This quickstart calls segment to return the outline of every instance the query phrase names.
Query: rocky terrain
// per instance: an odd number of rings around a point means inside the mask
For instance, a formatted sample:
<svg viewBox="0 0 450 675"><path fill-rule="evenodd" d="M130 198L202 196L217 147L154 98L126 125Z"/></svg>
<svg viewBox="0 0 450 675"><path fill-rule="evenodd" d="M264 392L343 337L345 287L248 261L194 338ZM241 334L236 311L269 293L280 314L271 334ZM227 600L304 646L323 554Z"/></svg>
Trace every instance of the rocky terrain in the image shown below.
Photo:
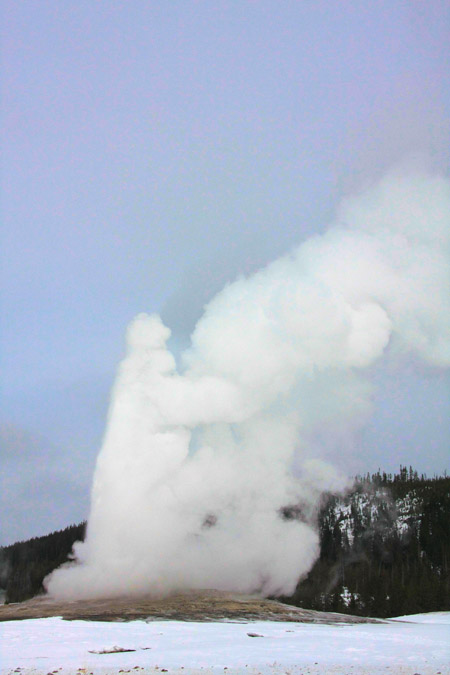
<svg viewBox="0 0 450 675"><path fill-rule="evenodd" d="M123 597L106 599L81 600L59 602L45 595L39 596L21 603L13 603L0 606L0 621L4 621L58 616L68 620L82 619L94 621L167 620L198 621L204 622L215 621L282 621L323 624L379 623L376 619L322 611L308 610L255 596L249 596L210 590L172 594L168 596Z"/></svg>

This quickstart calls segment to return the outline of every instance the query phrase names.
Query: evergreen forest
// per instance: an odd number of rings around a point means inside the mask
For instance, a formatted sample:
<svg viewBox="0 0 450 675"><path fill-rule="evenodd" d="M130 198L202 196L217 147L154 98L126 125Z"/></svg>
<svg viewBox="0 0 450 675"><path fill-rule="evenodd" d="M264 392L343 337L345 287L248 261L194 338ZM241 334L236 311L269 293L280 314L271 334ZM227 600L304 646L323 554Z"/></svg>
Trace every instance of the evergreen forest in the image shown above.
<svg viewBox="0 0 450 675"><path fill-rule="evenodd" d="M423 612L450 610L450 477L444 476L430 479L419 475L410 468L401 467L398 474L377 473L358 478L352 490L345 496L327 495L318 516L320 539L320 556L306 578L300 581L293 596L284 599L292 604L306 608L385 618Z"/></svg>

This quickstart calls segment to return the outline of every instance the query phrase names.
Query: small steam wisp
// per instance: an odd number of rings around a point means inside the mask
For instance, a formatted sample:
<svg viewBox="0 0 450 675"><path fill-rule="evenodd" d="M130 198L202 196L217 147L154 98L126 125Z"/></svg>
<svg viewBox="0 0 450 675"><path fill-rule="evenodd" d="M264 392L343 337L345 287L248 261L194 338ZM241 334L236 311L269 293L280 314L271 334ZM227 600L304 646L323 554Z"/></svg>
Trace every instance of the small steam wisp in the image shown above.
<svg viewBox="0 0 450 675"><path fill-rule="evenodd" d="M193 333L190 348L183 354L180 372L166 345L170 332L157 315L136 317L127 331L128 353L120 366L112 396L107 428L96 466L86 541L75 546L75 561L55 571L47 580L48 592L57 597L86 597L203 588L277 594L293 592L299 577L308 571L318 553L318 539L313 518L322 492L343 487L343 479L320 455L328 443L340 451L370 413L371 389L369 376L372 365L388 351L390 358L413 354L440 368L450 363L449 335L448 252L450 225L450 187L448 179L434 175L391 172L378 184L356 198L344 200L331 227L252 276L229 284L208 304Z"/></svg>

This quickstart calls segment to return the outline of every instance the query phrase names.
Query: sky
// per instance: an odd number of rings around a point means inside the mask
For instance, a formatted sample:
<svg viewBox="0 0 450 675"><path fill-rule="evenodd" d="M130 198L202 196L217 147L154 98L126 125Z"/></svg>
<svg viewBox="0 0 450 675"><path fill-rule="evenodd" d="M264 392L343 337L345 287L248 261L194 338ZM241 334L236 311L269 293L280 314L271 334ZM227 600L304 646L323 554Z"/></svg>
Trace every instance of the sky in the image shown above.
<svg viewBox="0 0 450 675"><path fill-rule="evenodd" d="M7 0L2 4L3 172L1 255L1 396L0 427L2 471L0 544L46 533L87 517L91 478L106 419L110 389L123 351L126 325L139 311L158 312L172 330L171 345L176 354L185 346L206 302L236 276L253 272L313 234L325 231L342 197L356 192L397 162L421 162L448 175L450 139L449 3L445 2L356 2L263 0L259 2L95 2L42 0L18 3ZM378 368L373 419L359 441L352 473L384 469L392 471L405 463L431 475L447 470L450 409L448 375L409 364L401 373Z"/></svg>

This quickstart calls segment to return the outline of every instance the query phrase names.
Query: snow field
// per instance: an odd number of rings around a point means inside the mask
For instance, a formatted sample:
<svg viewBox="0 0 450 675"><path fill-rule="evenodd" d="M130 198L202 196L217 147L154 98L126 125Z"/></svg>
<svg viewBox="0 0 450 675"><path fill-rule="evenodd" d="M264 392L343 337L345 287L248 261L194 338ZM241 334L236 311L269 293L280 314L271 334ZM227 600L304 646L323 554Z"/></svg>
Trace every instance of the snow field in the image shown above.
<svg viewBox="0 0 450 675"><path fill-rule="evenodd" d="M398 620L384 624L326 625L275 622L233 623L204 623L169 621L98 622L82 621L66 621L56 618L4 622L0 623L1 674L32 675L116 675L127 672L142 675L152 673L223 673L229 675L240 673L268 675L282 673L293 675L330 673L336 674L359 673L363 674L448 675L450 671L450 613L441 612L430 615L417 615L403 618L409 623ZM110 650L114 648L130 649L135 651L108 653L92 653Z"/></svg>

